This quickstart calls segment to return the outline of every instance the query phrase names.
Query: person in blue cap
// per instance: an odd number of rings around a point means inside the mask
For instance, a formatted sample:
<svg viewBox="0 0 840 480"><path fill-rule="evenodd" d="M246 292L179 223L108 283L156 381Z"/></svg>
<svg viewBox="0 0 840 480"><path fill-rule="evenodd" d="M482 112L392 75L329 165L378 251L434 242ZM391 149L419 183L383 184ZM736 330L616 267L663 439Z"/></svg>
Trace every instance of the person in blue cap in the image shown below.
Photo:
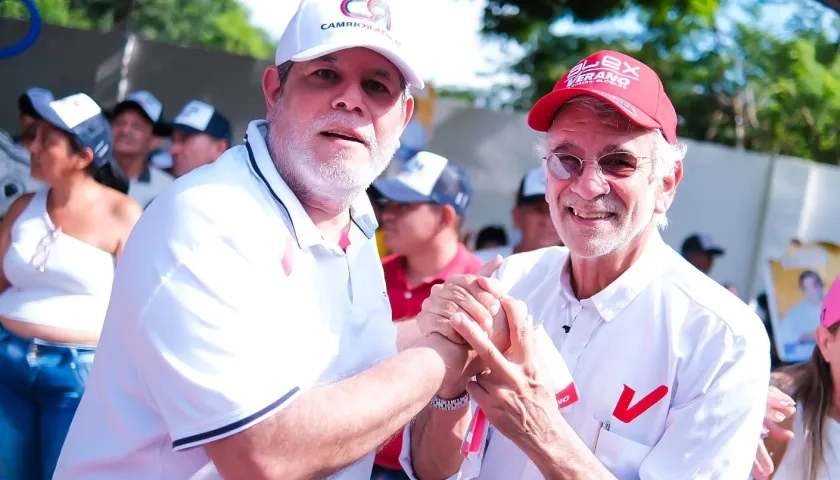
<svg viewBox="0 0 840 480"><path fill-rule="evenodd" d="M171 123L172 135L170 153L172 157L172 172L175 177L180 177L199 167L213 162L231 146L231 124L214 106L198 100L189 101Z"/></svg>
<svg viewBox="0 0 840 480"><path fill-rule="evenodd" d="M128 179L113 159L111 133L108 121L95 101L81 93L57 100L45 97L32 99L32 109L38 115L33 136L28 146L31 158L31 175L48 187L35 193L26 193L13 202L0 228L0 254L4 268L0 272L0 478L12 480L47 479L51 478L68 429L86 385L110 297L115 264L135 223L142 212L141 206L126 195L129 185Z"/></svg>
<svg viewBox="0 0 840 480"><path fill-rule="evenodd" d="M26 192L31 192L43 188L43 184L30 177L30 160L27 148L35 134L35 130L40 116L33 108L33 99L53 100L53 94L48 90L37 87L31 87L21 94L18 99L18 121L21 133L15 137L10 136L4 131L0 129L0 219L4 215L13 201Z"/></svg>

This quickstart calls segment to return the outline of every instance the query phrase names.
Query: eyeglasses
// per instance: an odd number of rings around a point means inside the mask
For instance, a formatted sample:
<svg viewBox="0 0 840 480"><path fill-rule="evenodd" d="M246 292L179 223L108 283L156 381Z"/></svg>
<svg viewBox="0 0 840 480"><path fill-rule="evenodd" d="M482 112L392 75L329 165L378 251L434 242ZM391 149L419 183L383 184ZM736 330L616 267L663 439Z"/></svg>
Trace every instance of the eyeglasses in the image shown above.
<svg viewBox="0 0 840 480"><path fill-rule="evenodd" d="M52 246L61 233L61 227L56 227L53 231L48 233L39 243L35 253L32 258L30 264L40 272L44 272Z"/></svg>
<svg viewBox="0 0 840 480"><path fill-rule="evenodd" d="M618 179L625 178L633 175L643 163L643 159L650 161L650 157L638 157L628 152L612 152L604 155L593 161L597 172L605 178ZM548 172L558 180L566 180L579 177L583 172L586 161L574 155L566 153L552 153L542 158L546 163Z"/></svg>

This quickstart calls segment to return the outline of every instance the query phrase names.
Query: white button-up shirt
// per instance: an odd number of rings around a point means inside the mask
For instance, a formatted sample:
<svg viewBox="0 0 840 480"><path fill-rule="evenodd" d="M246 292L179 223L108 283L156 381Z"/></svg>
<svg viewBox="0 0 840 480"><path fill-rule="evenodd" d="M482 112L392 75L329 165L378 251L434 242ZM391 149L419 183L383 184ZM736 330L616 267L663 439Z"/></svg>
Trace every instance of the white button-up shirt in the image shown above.
<svg viewBox="0 0 840 480"><path fill-rule="evenodd" d="M118 266L110 305L90 380L65 442L55 476L59 480L175 480L218 477L202 446L249 428L289 405L301 390L349 377L396 353L396 336L385 291L384 277L373 237L376 225L366 194L354 204L348 251L326 242L275 168L265 146L266 122L257 121L248 126L246 146L233 147L215 162L177 180L158 197L135 226ZM343 480L368 480L373 466L373 452L332 477Z"/></svg>
<svg viewBox="0 0 840 480"><path fill-rule="evenodd" d="M536 323L542 323L572 374L581 400L565 408L563 417L608 470L620 479L736 479L749 477L765 412L770 369L768 336L759 318L747 305L688 263L656 236L643 255L611 285L591 298L581 301L575 298L569 283L568 250L558 246L508 257L496 275L511 295L527 303ZM454 478L490 480L534 480L543 478L534 464L512 442L490 428L488 439L476 461L465 461ZM401 460L406 469L411 472L410 448L405 446ZM406 429L405 445L409 445L410 429Z"/></svg>

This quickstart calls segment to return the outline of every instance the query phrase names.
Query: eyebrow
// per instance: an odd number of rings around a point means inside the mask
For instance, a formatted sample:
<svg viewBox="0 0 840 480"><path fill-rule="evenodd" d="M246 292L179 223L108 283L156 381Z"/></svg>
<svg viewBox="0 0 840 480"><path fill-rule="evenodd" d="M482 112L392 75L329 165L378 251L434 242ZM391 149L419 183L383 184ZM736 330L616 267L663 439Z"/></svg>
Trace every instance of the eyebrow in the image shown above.
<svg viewBox="0 0 840 480"><path fill-rule="evenodd" d="M609 144L601 148L598 155L599 157L611 153L625 153L637 156L637 154L630 149L622 145L614 144ZM561 151L575 150L580 151L585 150L580 145L570 140L563 140L551 149L551 152L555 153Z"/></svg>
<svg viewBox="0 0 840 480"><path fill-rule="evenodd" d="M394 77L391 72L383 69L373 69L373 75L375 76L389 81L393 79ZM338 61L337 57L333 55L325 55L316 59L316 61L323 63L332 64L336 64Z"/></svg>

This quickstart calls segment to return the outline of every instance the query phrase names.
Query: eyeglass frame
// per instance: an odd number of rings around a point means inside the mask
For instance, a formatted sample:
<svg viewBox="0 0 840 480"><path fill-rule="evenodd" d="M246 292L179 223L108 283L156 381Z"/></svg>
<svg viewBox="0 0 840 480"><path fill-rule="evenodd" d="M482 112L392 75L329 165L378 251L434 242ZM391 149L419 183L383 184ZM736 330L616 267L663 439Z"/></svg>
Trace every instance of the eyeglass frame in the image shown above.
<svg viewBox="0 0 840 480"><path fill-rule="evenodd" d="M576 155L565 152L552 152L542 157L546 169L551 176L558 180L568 180L580 177L583 173L587 162L593 163L596 169L596 173L600 176L605 179L619 180L624 178L628 178L637 172L640 166L653 161L653 157L639 156L627 151L612 151L604 154L593 160L587 159L583 159ZM600 162L601 160L611 155L625 155L634 159L636 163L633 167L633 171L625 176L619 176L612 174L605 174ZM560 154L577 159L580 165L577 173L569 173L568 178L562 178L554 173L549 166L550 159L553 157L557 158ZM562 162L557 161L561 164L561 168L566 169L562 167Z"/></svg>

